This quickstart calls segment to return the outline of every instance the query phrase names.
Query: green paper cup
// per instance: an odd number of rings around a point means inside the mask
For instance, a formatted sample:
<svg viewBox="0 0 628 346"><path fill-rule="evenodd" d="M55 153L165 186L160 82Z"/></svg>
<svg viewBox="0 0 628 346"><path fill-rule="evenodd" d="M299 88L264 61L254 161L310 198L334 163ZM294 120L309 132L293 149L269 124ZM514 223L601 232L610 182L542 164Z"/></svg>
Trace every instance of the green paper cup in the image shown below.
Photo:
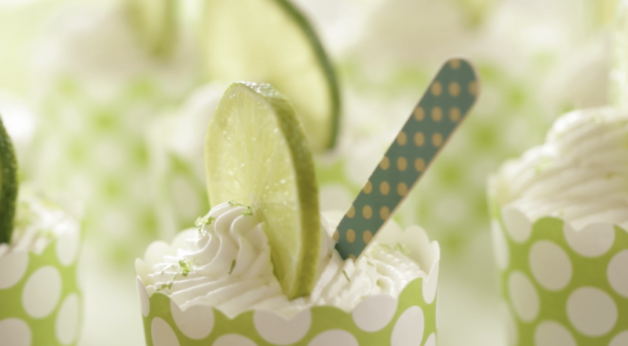
<svg viewBox="0 0 628 346"><path fill-rule="evenodd" d="M80 235L78 224L72 220L65 219L54 226L60 235L49 241L40 239L34 242L30 249L25 249L19 245L29 241L23 238L12 246L5 244L0 245L0 344L10 346L51 345L76 345L82 323L82 297L77 278L77 259L80 251ZM38 244L39 240L44 242Z"/></svg>
<svg viewBox="0 0 628 346"><path fill-rule="evenodd" d="M426 236L417 237L409 229L401 232L426 241L423 246L416 247L431 253L430 269L427 274L408 283L397 299L387 295L374 295L363 300L350 312L331 306L317 306L306 309L289 319L270 311L262 310L250 310L231 318L212 306L196 305L184 310L164 293L156 292L150 297L142 280L138 275L137 282L147 346L230 346L272 346L276 345L313 346L404 346L409 345L436 346L436 305L440 252L438 242L429 243ZM379 237L380 243L390 244Z"/></svg>
<svg viewBox="0 0 628 346"><path fill-rule="evenodd" d="M520 210L506 206L501 208L492 200L492 232L496 261L500 277L501 291L507 306L510 334L509 345L564 346L583 346L604 345L615 346L628 345L628 232L622 227L606 223L595 223L577 230L567 221L553 217L545 217L535 221L529 220Z"/></svg>

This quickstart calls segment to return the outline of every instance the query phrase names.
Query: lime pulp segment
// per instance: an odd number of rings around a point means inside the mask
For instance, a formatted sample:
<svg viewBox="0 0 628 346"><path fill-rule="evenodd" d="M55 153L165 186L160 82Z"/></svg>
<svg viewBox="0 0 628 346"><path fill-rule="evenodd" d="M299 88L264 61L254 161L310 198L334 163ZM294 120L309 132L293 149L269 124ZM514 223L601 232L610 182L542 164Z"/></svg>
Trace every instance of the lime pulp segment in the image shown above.
<svg viewBox="0 0 628 346"><path fill-rule="evenodd" d="M235 83L226 91L210 123L206 139L205 158L209 198L214 205L233 200L252 206L254 211L264 223L264 229L269 241L275 273L284 293L291 299L309 295L316 279L318 253L320 245L320 220L317 187L312 156L300 124L287 100L268 84Z"/></svg>
<svg viewBox="0 0 628 346"><path fill-rule="evenodd" d="M329 60L316 34L303 15L286 0L208 0L206 4L203 34L206 70L209 78L230 81L246 80L271 84L290 100L304 128L307 137L314 151L321 152L334 146L338 130L340 102L336 76Z"/></svg>
<svg viewBox="0 0 628 346"><path fill-rule="evenodd" d="M9 137L1 119L0 120L0 244L5 243L10 243L13 229L13 225L15 213L18 188L17 183L17 167L16 158L12 143Z"/></svg>

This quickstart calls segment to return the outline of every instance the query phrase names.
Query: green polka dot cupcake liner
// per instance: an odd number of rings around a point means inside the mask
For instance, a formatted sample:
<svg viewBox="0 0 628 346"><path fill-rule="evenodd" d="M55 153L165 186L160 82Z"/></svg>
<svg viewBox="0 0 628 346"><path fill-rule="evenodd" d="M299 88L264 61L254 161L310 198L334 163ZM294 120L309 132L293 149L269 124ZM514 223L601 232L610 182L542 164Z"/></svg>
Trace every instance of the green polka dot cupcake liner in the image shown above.
<svg viewBox="0 0 628 346"><path fill-rule="evenodd" d="M545 217L532 222L520 210L506 206L502 208L493 208L492 233L495 256L509 328L509 345L564 346L585 346L602 345L617 346L628 345L628 231L618 226L607 223L594 223L578 230L561 218Z"/></svg>
<svg viewBox="0 0 628 346"><path fill-rule="evenodd" d="M147 346L269 346L282 345L305 346L406 346L414 345L427 346L436 346L436 326L435 322L439 264L438 258L432 266L426 278L418 278L408 283L397 299L387 295L374 295L360 302L350 313L332 306L318 306L303 310L295 316L287 320L271 311L259 310L248 311L231 318L214 308L202 305L196 305L183 310L165 294L158 292L149 297L142 279L137 278L146 342Z"/></svg>
<svg viewBox="0 0 628 346"><path fill-rule="evenodd" d="M66 234L59 237L50 243L40 254L30 251L5 247L6 251L0 254L0 344L11 346L25 346L38 345L65 346L77 344L83 317L82 307L83 301L77 278L77 261L80 244L79 234Z"/></svg>

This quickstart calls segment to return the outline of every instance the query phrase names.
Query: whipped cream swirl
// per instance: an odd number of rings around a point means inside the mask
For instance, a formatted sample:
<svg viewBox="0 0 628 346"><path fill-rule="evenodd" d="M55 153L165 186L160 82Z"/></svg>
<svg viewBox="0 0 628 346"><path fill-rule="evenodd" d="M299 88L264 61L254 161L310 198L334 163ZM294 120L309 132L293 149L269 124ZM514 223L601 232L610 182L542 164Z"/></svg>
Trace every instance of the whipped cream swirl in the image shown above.
<svg viewBox="0 0 628 346"><path fill-rule="evenodd" d="M310 296L289 301L283 293L273 271L268 242L260 221L250 208L225 203L215 207L199 224L199 229L193 229L182 232L171 245L161 242L155 242L148 248L144 260L137 259L136 270L146 286L148 293L161 292L166 294L184 309L191 305L201 304L215 307L231 317L247 310L256 309L272 310L288 317L311 306L320 305L332 305L348 311L354 308L362 299L375 294L385 293L397 297L407 283L421 276L426 276L417 263L402 253L387 246L374 244L357 263L350 259L343 261L336 250L330 235L333 229L323 217L321 227L322 237L318 263L317 282Z"/></svg>
<svg viewBox="0 0 628 346"><path fill-rule="evenodd" d="M52 241L62 236L78 236L80 232L80 227L78 221L71 215L52 202L42 198L36 197L30 193L25 193L21 191L18 201L14 223L14 229L12 235L10 244L0 244L0 257L11 250L30 251L40 255Z"/></svg>
<svg viewBox="0 0 628 346"><path fill-rule="evenodd" d="M628 224L628 150L628 111L610 108L600 108L572 112L557 120L548 134L546 143L527 152L518 160L507 162L491 180L491 191L500 206L516 208L528 216L533 221L544 216L556 216L568 221L578 230L593 222L608 222L621 225Z"/></svg>

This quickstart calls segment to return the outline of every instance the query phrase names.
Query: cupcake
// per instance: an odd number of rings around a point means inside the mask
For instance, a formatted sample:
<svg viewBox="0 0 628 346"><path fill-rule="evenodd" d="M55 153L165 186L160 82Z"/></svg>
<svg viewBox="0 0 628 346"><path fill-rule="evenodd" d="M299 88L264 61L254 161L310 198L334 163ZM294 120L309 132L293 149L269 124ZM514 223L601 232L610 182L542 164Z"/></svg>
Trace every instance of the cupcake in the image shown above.
<svg viewBox="0 0 628 346"><path fill-rule="evenodd" d="M268 240L263 231L263 224L256 215L248 215L246 206L224 203L213 208L204 219L212 223L199 222L199 227L180 232L172 243L154 242L147 249L144 258L136 260L136 267L147 345L174 345L174 339L181 345L385 345L410 345L425 341L425 345L435 345L435 301L440 251L437 242L430 243L424 231L415 226L404 230L392 222L383 232L382 239L374 243L360 260L342 260L331 237L335 227L323 217L320 227L322 241L318 258L316 284L309 296L290 300L283 292L273 270Z"/></svg>
<svg viewBox="0 0 628 346"><path fill-rule="evenodd" d="M403 230L393 222L382 230L358 259L342 260L332 236L337 226L319 213L317 187L311 155L307 141L289 103L269 85L237 82L227 90L213 116L207 135L205 157L209 198L214 206L206 215L197 219L195 227L179 233L171 244L156 241L147 248L144 258L136 261L137 280L147 345L436 345L435 311L440 251L437 243L429 241L425 233L416 226Z"/></svg>
<svg viewBox="0 0 628 346"><path fill-rule="evenodd" d="M623 345L628 343L628 273L625 269L628 265L628 171L624 164L628 156L626 137L628 133L628 111L609 108L599 108L572 112L557 120L547 136L546 143L527 152L519 159L505 163L489 182L489 196L493 218L493 234L497 265L500 273L503 294L511 317L511 345Z"/></svg>
<svg viewBox="0 0 628 346"><path fill-rule="evenodd" d="M0 121L0 159L2 170L2 175L0 194L0 307L0 339L2 343L13 346L32 345L76 345L82 321L82 300L81 291L78 284L76 264L80 246L80 231L79 222L67 212L48 200L24 189L20 190L20 197L16 200L17 194L16 167L10 142Z"/></svg>

